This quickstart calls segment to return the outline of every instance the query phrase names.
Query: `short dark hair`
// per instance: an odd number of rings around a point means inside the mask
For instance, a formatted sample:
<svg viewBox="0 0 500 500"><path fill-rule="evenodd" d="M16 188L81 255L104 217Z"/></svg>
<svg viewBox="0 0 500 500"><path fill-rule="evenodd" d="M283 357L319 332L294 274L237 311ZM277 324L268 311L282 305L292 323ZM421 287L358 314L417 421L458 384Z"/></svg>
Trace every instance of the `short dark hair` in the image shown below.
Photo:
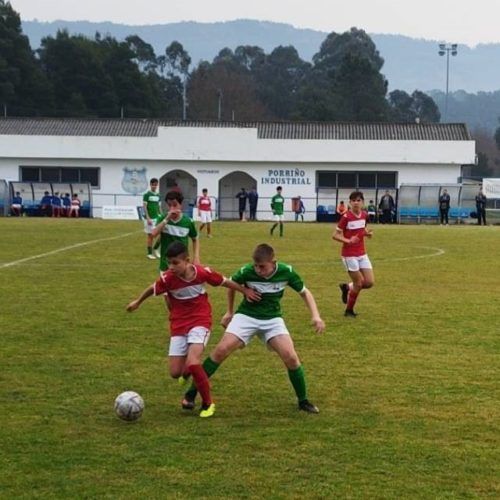
<svg viewBox="0 0 500 500"><path fill-rule="evenodd" d="M273 247L267 244L259 244L254 250L252 258L256 262L270 262L274 260L275 256Z"/></svg>
<svg viewBox="0 0 500 500"><path fill-rule="evenodd" d="M18 196L20 195L20 192L17 192L15 193L17 197Z"/></svg>
<svg viewBox="0 0 500 500"><path fill-rule="evenodd" d="M203 192L208 192L208 189L207 188L203 188L202 191Z"/></svg>
<svg viewBox="0 0 500 500"><path fill-rule="evenodd" d="M177 200L179 204L182 204L184 199L183 194L177 191L168 191L165 197L165 202Z"/></svg>
<svg viewBox="0 0 500 500"><path fill-rule="evenodd" d="M276 190L280 190L281 192L282 188L281 186L277 186Z"/></svg>
<svg viewBox="0 0 500 500"><path fill-rule="evenodd" d="M354 191L350 194L349 199L350 201L354 200L358 198L362 199L364 202L364 196L362 192L360 191Z"/></svg>
<svg viewBox="0 0 500 500"><path fill-rule="evenodd" d="M188 256L188 250L185 244L180 241L173 241L167 248L166 252L166 256L169 260L170 259L178 257L187 258Z"/></svg>
<svg viewBox="0 0 500 500"><path fill-rule="evenodd" d="M159 182L157 178L151 178L150 180L150 184L154 183L158 183Z"/></svg>

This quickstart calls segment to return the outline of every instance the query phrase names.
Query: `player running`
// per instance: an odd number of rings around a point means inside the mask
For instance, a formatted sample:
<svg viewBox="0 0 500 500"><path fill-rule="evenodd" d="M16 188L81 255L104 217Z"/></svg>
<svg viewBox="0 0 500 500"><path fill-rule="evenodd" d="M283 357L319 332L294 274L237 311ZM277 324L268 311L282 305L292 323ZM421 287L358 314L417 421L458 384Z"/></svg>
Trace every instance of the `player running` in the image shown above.
<svg viewBox="0 0 500 500"><path fill-rule="evenodd" d="M343 243L341 254L343 262L352 281L349 283L343 283L339 285L342 293L342 303L347 304L344 316L355 317L354 306L361 290L371 288L374 284L374 276L372 266L365 249L364 242L364 237L372 238L372 230L366 230L368 216L367 212L363 210L364 202L363 192L355 191L350 194L349 200L351 209L346 212L341 218L332 237L336 241Z"/></svg>
<svg viewBox="0 0 500 500"><path fill-rule="evenodd" d="M207 267L192 264L189 259L187 247L179 240L170 244L165 253L169 263L167 272L162 273L159 279L143 291L139 297L128 304L126 308L129 312L135 311L148 297L153 296L168 294L170 307L169 312L170 326L169 367L172 378L177 378L192 376L197 389L201 393L202 401L200 417L211 417L215 411L215 405L212 400L208 378L201 364L201 356L209 339L212 322L212 311L205 288L206 283L212 286L223 286L233 291L240 291L250 303L260 298L260 294L252 289L244 287L228 279Z"/></svg>
<svg viewBox="0 0 500 500"><path fill-rule="evenodd" d="M205 225L207 230L207 237L210 238L212 237L211 231L212 215L211 199L208 195L208 191L205 187L202 191L202 195L198 198L197 203L198 215L200 219L201 223L199 230L200 235Z"/></svg>
<svg viewBox="0 0 500 500"><path fill-rule="evenodd" d="M283 237L283 233L284 209L284 198L282 195L282 187L278 186L276 189L277 193L272 197L271 202L271 207L273 214L275 222L270 230L271 236L278 225L279 225L279 229L280 237Z"/></svg>

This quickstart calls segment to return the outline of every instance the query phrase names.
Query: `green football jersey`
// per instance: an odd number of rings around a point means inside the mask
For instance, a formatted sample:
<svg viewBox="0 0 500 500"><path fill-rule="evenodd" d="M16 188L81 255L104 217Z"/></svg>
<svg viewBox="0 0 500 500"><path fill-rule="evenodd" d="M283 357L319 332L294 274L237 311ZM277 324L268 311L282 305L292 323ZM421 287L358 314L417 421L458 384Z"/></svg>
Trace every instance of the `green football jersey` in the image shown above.
<svg viewBox="0 0 500 500"><path fill-rule="evenodd" d="M181 218L177 221L169 221L162 230L161 237L161 245L160 270L165 271L168 267L168 261L166 257L166 250L171 243L175 241L180 241L185 244L186 247L189 248L189 238L193 239L198 237L198 233L195 225L191 218L183 214ZM159 225L166 217L166 215L160 215L157 222Z"/></svg>
<svg viewBox="0 0 500 500"><path fill-rule="evenodd" d="M272 197L271 202L271 207L275 215L283 215L284 213L284 199L281 195L277 194Z"/></svg>
<svg viewBox="0 0 500 500"><path fill-rule="evenodd" d="M282 316L280 301L283 296L285 288L287 285L299 293L303 291L305 287L301 277L295 272L291 266L284 263L278 262L274 273L267 278L263 278L256 273L253 264L248 264L239 269L231 278L235 282L251 288L261 293L261 300L258 302L248 302L245 297L240 304L236 312L258 319L270 319Z"/></svg>
<svg viewBox="0 0 500 500"><path fill-rule="evenodd" d="M143 196L143 201L146 205L146 210L149 217L156 220L160 214L160 195L158 192L148 191Z"/></svg>

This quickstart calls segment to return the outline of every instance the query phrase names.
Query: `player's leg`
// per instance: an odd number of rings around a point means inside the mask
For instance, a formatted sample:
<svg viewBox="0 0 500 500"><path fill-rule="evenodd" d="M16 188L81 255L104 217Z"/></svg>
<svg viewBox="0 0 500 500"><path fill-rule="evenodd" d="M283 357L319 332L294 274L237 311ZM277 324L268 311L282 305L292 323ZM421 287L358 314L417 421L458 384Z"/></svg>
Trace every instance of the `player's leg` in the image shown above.
<svg viewBox="0 0 500 500"><path fill-rule="evenodd" d="M307 389L304 370L296 351L292 340L288 332L273 336L268 340L267 345L276 352L287 368L289 378L297 397L299 409L311 413L319 413L318 408L309 401L307 397Z"/></svg>
<svg viewBox="0 0 500 500"><path fill-rule="evenodd" d="M203 363L203 368L209 378L215 373L224 360L236 350L245 346L252 338L256 331L252 323L252 319L242 314L236 314L228 325L225 333L214 349ZM195 385L191 385L191 387L186 391L183 403L194 403L197 392ZM236 332L232 334L231 330Z"/></svg>
<svg viewBox="0 0 500 500"><path fill-rule="evenodd" d="M282 218L279 223L279 227L280 237L283 237L283 234L284 226Z"/></svg>
<svg viewBox="0 0 500 500"><path fill-rule="evenodd" d="M358 296L363 287L364 281L363 275L359 269L355 270L348 269L348 273L350 277L352 285L349 285L349 289L345 313L346 316L355 316L354 309Z"/></svg>
<svg viewBox="0 0 500 500"><path fill-rule="evenodd" d="M210 238L212 237L211 230L211 222L207 222L207 237Z"/></svg>
<svg viewBox="0 0 500 500"><path fill-rule="evenodd" d="M202 399L201 417L211 417L215 411L215 404L213 403L210 391L210 385L207 374L201 364L201 359L205 346L205 342L201 343L189 343L188 352L186 363L187 370L192 376L194 384ZM204 329L207 333L207 339L209 334L208 330Z"/></svg>

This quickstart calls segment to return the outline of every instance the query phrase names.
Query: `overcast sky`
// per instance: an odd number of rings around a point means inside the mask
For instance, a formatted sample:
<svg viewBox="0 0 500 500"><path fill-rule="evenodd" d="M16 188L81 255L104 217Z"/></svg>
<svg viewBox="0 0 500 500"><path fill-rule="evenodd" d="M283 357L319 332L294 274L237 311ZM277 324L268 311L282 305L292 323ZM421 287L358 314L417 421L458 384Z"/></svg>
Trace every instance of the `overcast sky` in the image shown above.
<svg viewBox="0 0 500 500"><path fill-rule="evenodd" d="M479 43L500 43L500 0L476 0L472 1L448 0L211 0L10 0L11 5L21 14L22 20L35 20L44 21L67 20L111 21L117 23L138 25L147 24L160 24L183 21L214 22L245 18L288 23L295 26L331 32L342 32L353 26L363 29L369 33L382 33L401 34L413 37L467 44L473 46Z"/></svg>

